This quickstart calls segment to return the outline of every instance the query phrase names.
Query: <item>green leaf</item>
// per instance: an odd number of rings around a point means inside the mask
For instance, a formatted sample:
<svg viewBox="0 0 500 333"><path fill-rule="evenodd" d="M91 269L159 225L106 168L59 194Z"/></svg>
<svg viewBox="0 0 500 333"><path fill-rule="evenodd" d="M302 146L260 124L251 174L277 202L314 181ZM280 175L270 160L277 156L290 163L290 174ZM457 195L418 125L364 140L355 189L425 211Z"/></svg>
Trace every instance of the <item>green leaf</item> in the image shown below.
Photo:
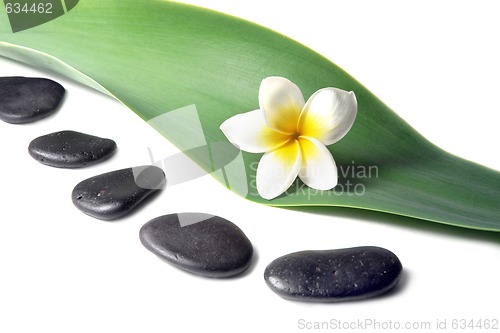
<svg viewBox="0 0 500 333"><path fill-rule="evenodd" d="M278 206L343 206L391 213L453 225L483 230L500 231L500 173L450 155L430 143L359 83L338 67L311 50L279 34L248 22L218 13L186 5L155 0L87 0L80 2L68 13L50 22L15 34L11 33L5 23L0 23L0 54L4 56L57 72L113 96L153 126L204 168L234 191L253 201ZM340 184L335 191L318 191L305 187L299 181L284 195L269 202L260 198L252 185L255 178L255 166L261 155L243 153L245 169L218 166L192 145L197 121L187 114L195 109L203 129L205 142L211 147L228 141L219 129L220 124L233 115L258 108L258 88L262 79L274 75L283 76L295 82L302 90L306 98L318 89L331 86L354 91L358 99L359 111L354 127L342 141L330 147L339 167ZM219 149L217 160L231 160L235 153L230 149ZM186 116L166 120L161 117L174 110Z"/></svg>

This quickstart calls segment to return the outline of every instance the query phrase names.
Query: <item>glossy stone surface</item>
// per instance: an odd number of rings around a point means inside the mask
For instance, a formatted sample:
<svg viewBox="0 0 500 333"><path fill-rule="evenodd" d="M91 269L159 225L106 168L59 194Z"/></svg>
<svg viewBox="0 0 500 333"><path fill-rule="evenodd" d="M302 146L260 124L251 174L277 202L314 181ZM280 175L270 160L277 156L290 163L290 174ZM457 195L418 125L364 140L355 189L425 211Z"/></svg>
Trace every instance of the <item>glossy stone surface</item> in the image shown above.
<svg viewBox="0 0 500 333"><path fill-rule="evenodd" d="M129 168L111 172L92 177L79 183L74 189L72 193L72 199L75 206L86 214L99 219L106 220L114 220L122 217L129 213L138 206L148 197L159 190L163 188L166 183L165 174L160 168L153 166L139 166L141 167Z"/></svg>
<svg viewBox="0 0 500 333"><path fill-rule="evenodd" d="M58 83L48 79L40 78L12 77L0 77L0 119L9 123L18 124L32 122L39 120L46 117L56 111L61 102L66 90Z"/></svg>
<svg viewBox="0 0 500 333"><path fill-rule="evenodd" d="M277 259L268 265L264 274L265 281L270 288L281 297L292 300L315 302L333 302L364 299L382 294L394 287L400 279L402 268L401 262L391 251L378 247L357 247L345 249L316 251L305 251L288 254Z"/></svg>
<svg viewBox="0 0 500 333"><path fill-rule="evenodd" d="M117 146L113 140L98 137L74 131L62 131L38 137L30 143L28 150L31 156L39 162L46 165L62 168L79 168L96 164L110 158L116 150Z"/></svg>
<svg viewBox="0 0 500 333"><path fill-rule="evenodd" d="M241 229L231 222L220 217L201 213L183 213L181 214L172 214L158 217L146 223L140 230L140 239L143 245L149 250L173 265L194 274L212 278L225 278L241 274L250 266L253 253L253 246Z"/></svg>

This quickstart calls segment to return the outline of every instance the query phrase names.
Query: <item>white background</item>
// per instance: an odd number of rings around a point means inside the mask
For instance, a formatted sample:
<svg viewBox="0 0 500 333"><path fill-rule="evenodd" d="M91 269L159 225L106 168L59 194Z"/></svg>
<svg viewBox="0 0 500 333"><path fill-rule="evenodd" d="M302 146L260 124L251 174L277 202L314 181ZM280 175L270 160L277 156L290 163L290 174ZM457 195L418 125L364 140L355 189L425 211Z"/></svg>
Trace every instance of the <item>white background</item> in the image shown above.
<svg viewBox="0 0 500 333"><path fill-rule="evenodd" d="M0 75L44 76L54 78L66 87L67 93L63 108L52 117L32 124L14 125L0 122L1 157L0 220L0 332L300 332L299 320L316 321L372 319L383 323L428 322L435 328L436 320L446 320L449 332L453 319L500 319L499 309L500 283L499 247L500 235L471 231L386 215L339 209L329 216L262 206L240 199L208 176L170 188L131 216L115 222L105 222L85 216L72 205L70 194L75 183L102 172L149 163L148 146L159 160L178 151L132 112L108 97L49 73L45 73L1 58ZM191 2L242 17L282 32L326 56L360 81L425 136L448 151L498 170L500 166L498 125L500 109L500 64L498 7L495 1L295 1L277 1L191 0ZM397 253L406 270L399 287L389 295L366 301L334 304L307 304L282 300L268 289L262 273L270 261L289 252L310 249L330 249L363 245L383 246ZM256 253L253 267L243 277L227 280L211 280L190 275L168 265L142 247L137 232L145 222L159 215L186 211L197 211L220 215L237 223L253 242ZM118 153L106 163L81 170L61 170L40 165L27 154L27 145L37 136L64 129L71 129L114 139L119 147ZM369 327L351 332L376 331Z"/></svg>

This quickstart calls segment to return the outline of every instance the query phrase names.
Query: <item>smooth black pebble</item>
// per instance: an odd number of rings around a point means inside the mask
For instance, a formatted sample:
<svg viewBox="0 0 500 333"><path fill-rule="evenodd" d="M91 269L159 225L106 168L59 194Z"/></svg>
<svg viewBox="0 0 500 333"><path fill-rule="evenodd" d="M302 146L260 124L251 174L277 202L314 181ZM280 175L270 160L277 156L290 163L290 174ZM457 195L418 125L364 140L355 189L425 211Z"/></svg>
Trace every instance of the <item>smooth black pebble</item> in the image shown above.
<svg viewBox="0 0 500 333"><path fill-rule="evenodd" d="M368 246L334 250L312 251L305 251L289 254L279 258L270 263L266 269L264 275L265 281L272 291L284 298L298 301L321 302L333 302L364 299L382 294L391 289L399 282L402 270L402 265L398 257L388 250L378 247Z"/></svg>
<svg viewBox="0 0 500 333"><path fill-rule="evenodd" d="M181 214L172 214L158 217L146 223L140 230L140 240L147 249L177 267L194 274L212 278L225 278L235 276L243 272L250 266L253 253L253 246L241 229L231 222L220 217L201 213L183 213Z"/></svg>
<svg viewBox="0 0 500 333"><path fill-rule="evenodd" d="M0 77L0 119L9 123L17 124L33 122L48 116L54 112L58 107L64 95L65 91L64 87L58 83L48 79L42 78L12 77Z"/></svg>
<svg viewBox="0 0 500 333"><path fill-rule="evenodd" d="M116 150L117 146L113 140L98 137L74 131L62 131L38 137L30 143L28 150L30 155L39 162L46 165L62 168L79 168L96 164L111 157Z"/></svg>
<svg viewBox="0 0 500 333"><path fill-rule="evenodd" d="M139 166L141 167L128 168L99 175L80 182L74 189L72 193L72 199L75 206L87 215L103 220L114 220L122 217L129 213L148 197L165 186L166 182L165 175L162 169L154 166Z"/></svg>

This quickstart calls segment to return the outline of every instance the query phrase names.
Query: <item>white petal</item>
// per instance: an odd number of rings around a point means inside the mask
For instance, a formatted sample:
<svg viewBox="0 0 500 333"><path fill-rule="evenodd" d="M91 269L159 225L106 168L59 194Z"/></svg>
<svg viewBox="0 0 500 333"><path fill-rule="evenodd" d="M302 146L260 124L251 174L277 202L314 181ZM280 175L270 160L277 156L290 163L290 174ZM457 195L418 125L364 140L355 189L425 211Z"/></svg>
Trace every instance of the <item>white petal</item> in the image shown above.
<svg viewBox="0 0 500 333"><path fill-rule="evenodd" d="M325 145L333 144L343 138L351 128L356 117L357 111L357 101L354 92L348 92L340 89L332 88L325 88L319 90L310 97L305 106L300 116L299 125L299 131L300 135L315 138Z"/></svg>
<svg viewBox="0 0 500 333"><path fill-rule="evenodd" d="M268 127L265 122L263 112L260 110L256 110L247 113L239 114L228 119L220 126L220 128L226 136L228 140L240 149L247 152L256 153L261 153L271 151L287 142L289 140L289 136L274 130Z"/></svg>
<svg viewBox="0 0 500 333"><path fill-rule="evenodd" d="M280 77L268 77L261 82L259 93L259 101L260 107L264 112L265 118L268 126L285 133L295 133L297 129L297 123L302 109L304 105L304 98L299 88L288 79Z"/></svg>
<svg viewBox="0 0 500 333"><path fill-rule="evenodd" d="M295 140L292 140L275 151L264 154L259 163L256 176L257 190L262 197L269 200L278 196L285 192L292 184L296 178L300 169L301 161L301 155L299 143Z"/></svg>
<svg viewBox="0 0 500 333"><path fill-rule="evenodd" d="M302 155L302 166L299 173L300 179L309 187L320 190L329 190L336 186L338 181L338 173L335 161L329 150L319 141L313 138L300 137L298 141L300 143Z"/></svg>

